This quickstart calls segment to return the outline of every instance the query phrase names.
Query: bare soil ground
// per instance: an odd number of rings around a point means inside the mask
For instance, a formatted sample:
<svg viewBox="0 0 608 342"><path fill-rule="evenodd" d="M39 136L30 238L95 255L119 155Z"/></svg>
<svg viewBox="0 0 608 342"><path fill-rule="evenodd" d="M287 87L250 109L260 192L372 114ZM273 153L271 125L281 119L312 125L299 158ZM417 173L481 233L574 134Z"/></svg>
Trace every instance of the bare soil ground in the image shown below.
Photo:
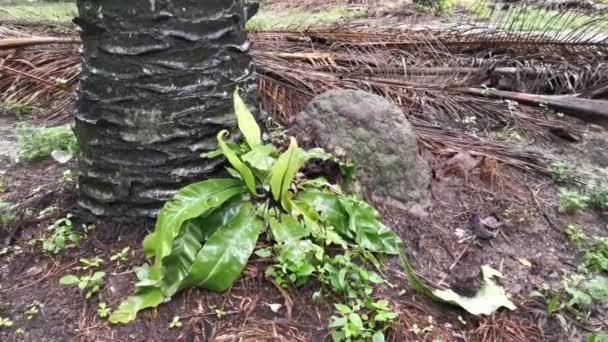
<svg viewBox="0 0 608 342"><path fill-rule="evenodd" d="M104 222L85 222L77 213L74 184L62 182L63 171L76 168L74 164L60 165L51 160L14 164L6 157L14 154L13 119L0 118L0 175L6 183L6 190L0 193L0 200L22 204L16 220L0 233L0 259L0 317L11 319L15 323L11 329L0 329L0 341L326 341L329 335L327 324L332 313L331 300L315 306L310 298L315 289L314 283L289 291L280 289L263 275L269 260L253 256L240 280L228 291L219 294L197 289L186 290L155 310L147 310L129 325L113 326L96 316L97 304L102 301L115 308L131 291L135 277L131 269L144 261L141 245L142 231L115 240L110 232L115 228ZM425 281L438 287L452 287L465 294L474 292L479 285L479 265L489 264L506 275L500 282L513 297L518 308L514 311L501 311L489 317L474 317L459 309L434 303L411 290L396 260L389 260L384 272L391 285L378 289L378 294L390 298L394 310L400 314L399 322L388 331L390 341L580 341L593 330L608 329L608 313L595 310L584 322L570 316L571 330L564 331L555 317L547 317L545 302L529 298L530 292L543 286L558 287L567 275L575 272L580 262L580 251L570 243L563 231L565 224L578 223L588 235L608 236L608 220L595 211L587 210L576 216L563 215L557 212L557 186L547 178L501 166L487 158L474 158L465 151L457 151L441 160L426 156L433 169L433 200L427 217L416 217L393 208L379 206L385 220L403 239L414 267ZM535 142L536 148L549 154L563 156L585 171L608 167L608 135L604 129L578 122L582 137L579 142L568 142L557 139L550 143ZM107 262L101 269L108 274L99 295L87 302L76 288L59 285L59 277L75 272L81 258L101 257L108 262L111 255L128 245L136 254L121 264ZM97 226L77 247L53 257L43 254L39 244L32 246L31 241L44 235L48 226L68 213L75 213L76 226L93 223ZM494 217L500 224L495 237L487 240L477 238L472 220L477 216L481 218ZM30 319L25 316L26 307L36 301L43 304L41 312ZM180 316L184 326L178 329L169 329L169 323L174 316ZM58 207L57 212L39 217L38 213L51 206ZM283 304L279 312L272 312L270 304ZM431 327L424 333L415 333L415 327ZM23 329L23 335L15 335L15 329Z"/></svg>
<svg viewBox="0 0 608 342"><path fill-rule="evenodd" d="M29 245L32 239L41 237L48 226L68 213L76 213L73 185L61 181L63 171L76 165L62 166L51 160L11 165L4 159L0 164L6 171L6 192L0 195L1 200L26 204L21 216L0 237L9 250L0 257L0 316L10 318L25 334L16 337L14 329L0 331L2 341L173 341L177 340L190 341L325 341L328 336L327 323L332 311L329 302L315 306L310 299L316 284L292 291L279 290L263 273L268 261L254 256L241 279L228 292L220 294L194 289L185 291L157 309L146 312L134 323L122 326L111 326L96 315L98 301L103 301L114 307L131 291L134 278L131 268L144 261L140 248L141 232L117 241L110 241L104 232L113 229L102 222L76 248L53 257L43 254L39 245ZM386 221L406 242L407 252L421 276L435 286L450 286L465 294L474 292L479 284L479 265L488 264L504 273L505 278L501 281L519 307L516 311L498 313L490 317L473 317L458 309L433 303L410 290L396 260L390 260L385 274L393 286L379 289L377 294L392 298L393 308L401 314L399 324L392 328L389 337L394 341L429 341L440 338L446 341L576 341L592 327L605 327L606 313L595 313L584 324L575 322L573 330L566 334L554 318L547 317L544 303L529 298L527 294L543 285L558 286L567 274L574 272L579 262L577 249L568 242L563 232L565 223L579 223L591 235L608 235L606 219L591 210L572 218L556 212L556 186L546 179L493 165L490 161L475 159L463 151L446 160L431 160L436 177L433 182L433 203L427 218L418 218L391 208L380 208ZM76 288L59 285L58 279L65 274L74 273L80 258L100 256L107 261L111 254L127 246L132 247L137 253L124 264L107 263L103 269L108 275L99 297L87 302ZM562 153L575 156L590 167L606 165L606 135L596 133L600 128L580 126L587 131L580 143L557 142L545 148L548 153ZM496 237L489 240L478 239L470 222L474 214L483 217L493 216L502 224ZM40 314L28 320L23 311L36 300L44 305ZM167 323L176 315L182 317L184 327L170 330ZM60 209L50 216L37 217L38 213L51 205ZM431 319L434 329L416 336L413 326L428 327ZM282 303L282 309L275 313L268 304Z"/></svg>

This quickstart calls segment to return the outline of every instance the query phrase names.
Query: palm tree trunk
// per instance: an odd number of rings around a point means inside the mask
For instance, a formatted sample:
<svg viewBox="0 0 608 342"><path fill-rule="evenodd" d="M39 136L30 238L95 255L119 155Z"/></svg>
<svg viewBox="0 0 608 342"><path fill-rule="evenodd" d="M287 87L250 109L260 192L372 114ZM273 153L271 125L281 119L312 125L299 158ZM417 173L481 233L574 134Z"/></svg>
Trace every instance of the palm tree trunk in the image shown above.
<svg viewBox="0 0 608 342"><path fill-rule="evenodd" d="M161 205L181 186L216 174L222 161L202 160L199 155L216 147L216 133L221 129L232 128L236 125L232 108L232 93L237 85L241 85L249 104L257 92L252 81L253 65L247 52L249 45L244 27L246 19L244 0L77 0L79 15L75 22L80 26L83 45L81 85L75 131L81 148L80 156L79 205L97 216L106 216L120 219L154 217Z"/></svg>

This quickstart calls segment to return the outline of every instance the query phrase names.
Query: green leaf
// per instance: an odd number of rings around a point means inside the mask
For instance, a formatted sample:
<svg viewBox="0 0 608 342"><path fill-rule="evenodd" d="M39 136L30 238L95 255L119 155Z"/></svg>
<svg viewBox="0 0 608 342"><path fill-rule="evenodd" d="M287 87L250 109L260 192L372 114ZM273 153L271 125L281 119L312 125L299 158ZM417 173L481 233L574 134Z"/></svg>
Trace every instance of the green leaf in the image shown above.
<svg viewBox="0 0 608 342"><path fill-rule="evenodd" d="M252 148L252 150L241 156L242 160L247 163L252 167L258 170L268 172L266 171L270 171L276 159L272 156L278 152L275 146L271 144L267 144L265 145L259 145Z"/></svg>
<svg viewBox="0 0 608 342"><path fill-rule="evenodd" d="M349 229L355 236L355 240L359 246L374 252L380 252L395 255L399 253L399 237L389 228L380 221L379 215L375 209L366 203L354 197L340 198L345 209L349 214Z"/></svg>
<svg viewBox="0 0 608 342"><path fill-rule="evenodd" d="M239 129L245 138L250 148L252 149L256 146L261 144L261 131L254 117L251 113L242 99L239 94L239 90L237 87L234 92L234 107L238 122Z"/></svg>
<svg viewBox="0 0 608 342"><path fill-rule="evenodd" d="M327 152L321 148L314 148L303 152L305 154L307 159L311 159L328 160L334 157L333 156L333 155Z"/></svg>
<svg viewBox="0 0 608 342"><path fill-rule="evenodd" d="M160 289L151 287L140 289L136 295L128 297L127 299L120 304L119 308L114 311L108 320L114 324L123 323L127 323L135 319L138 312L147 308L155 307L162 303L165 298Z"/></svg>
<svg viewBox="0 0 608 342"><path fill-rule="evenodd" d="M300 239L308 235L307 230L295 219L291 216L286 214L281 214L280 221L274 216L270 216L269 222L271 230L273 237L276 242L281 243L288 241L295 241Z"/></svg>
<svg viewBox="0 0 608 342"><path fill-rule="evenodd" d="M385 337L382 331L377 331L372 337L372 342L385 342Z"/></svg>
<svg viewBox="0 0 608 342"><path fill-rule="evenodd" d="M241 176L247 187L253 194L257 195L254 175L247 165L243 163L233 150L223 141L223 137L229 132L225 130L219 132L217 136L218 144L222 150L224 155L231 165L238 171Z"/></svg>
<svg viewBox="0 0 608 342"><path fill-rule="evenodd" d="M293 136L290 140L290 146L284 153L280 155L278 159L271 169L271 174L270 187L275 201L279 201L288 190L294 177L300 169L306 162L308 158L298 146L297 142Z"/></svg>
<svg viewBox="0 0 608 342"><path fill-rule="evenodd" d="M188 285L182 281L186 279L191 270L192 265L198 253L203 246L203 242L207 241L213 234L239 211L243 204L243 198L236 196L219 208L215 209L210 213L197 218L186 221L183 226L179 236L174 241L174 245L172 253L163 260L163 292L166 297L170 297L179 290Z"/></svg>
<svg viewBox="0 0 608 342"><path fill-rule="evenodd" d="M266 248L259 249L253 253L262 258L267 258L272 256L272 248L268 247Z"/></svg>
<svg viewBox="0 0 608 342"><path fill-rule="evenodd" d="M338 317L333 319L332 319L329 325L329 328L336 328L344 326L347 322L347 318L345 317Z"/></svg>
<svg viewBox="0 0 608 342"><path fill-rule="evenodd" d="M63 285L69 285L78 284L80 280L79 279L77 276L71 275L67 275L60 278L59 283Z"/></svg>
<svg viewBox="0 0 608 342"><path fill-rule="evenodd" d="M481 268L483 279L483 285L475 296L471 297L465 297L458 294L451 290L434 290L433 294L445 302L455 304L461 307L473 315L478 315L482 314L487 315L491 314L501 307L505 307L511 310L515 310L516 306L510 300L505 290L494 282L493 277L502 277L501 273L484 264Z"/></svg>
<svg viewBox="0 0 608 342"><path fill-rule="evenodd" d="M324 221L333 226L337 233L344 237L353 239L354 235L348 230L349 224L349 216L338 196L331 193L320 191L301 191L298 196L298 200L306 203L320 213Z"/></svg>
<svg viewBox="0 0 608 342"><path fill-rule="evenodd" d="M104 272L95 272L92 277L91 279L96 282L98 282L102 280L105 277L106 273Z"/></svg>
<svg viewBox="0 0 608 342"><path fill-rule="evenodd" d="M200 157L204 159L213 159L222 156L223 154L222 150L219 148L212 151L206 152L201 154Z"/></svg>
<svg viewBox="0 0 608 342"><path fill-rule="evenodd" d="M242 206L237 214L213 234L199 252L188 276L187 283L214 291L223 291L230 287L239 276L253 251L264 222L260 217L260 207L256 211L251 204L247 203Z"/></svg>
<svg viewBox="0 0 608 342"><path fill-rule="evenodd" d="M182 226L186 221L200 216L218 207L234 196L246 191L241 181L234 179L213 179L196 183L188 186L178 191L170 201L168 201L158 215L154 232L147 236L143 243L144 251L146 255L155 257L154 264L149 270L148 279L159 282L161 279L161 267L163 259L172 253L174 239L178 236Z"/></svg>
<svg viewBox="0 0 608 342"><path fill-rule="evenodd" d="M357 332L359 332L363 330L363 323L359 314L353 312L348 315L348 319L351 325L351 326L355 328Z"/></svg>
<svg viewBox="0 0 608 342"><path fill-rule="evenodd" d="M335 308L341 313L346 315L352 312L352 309L348 306L343 304L337 303L333 305L335 306Z"/></svg>

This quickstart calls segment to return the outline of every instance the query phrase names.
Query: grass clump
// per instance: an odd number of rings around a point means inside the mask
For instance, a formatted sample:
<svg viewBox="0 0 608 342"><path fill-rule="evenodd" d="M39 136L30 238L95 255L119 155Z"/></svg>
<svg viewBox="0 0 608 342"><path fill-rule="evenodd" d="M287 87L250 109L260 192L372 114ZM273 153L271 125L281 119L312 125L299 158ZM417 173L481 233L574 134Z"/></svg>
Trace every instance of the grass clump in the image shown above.
<svg viewBox="0 0 608 342"><path fill-rule="evenodd" d="M33 111L33 107L29 105L18 102L13 102L9 101L9 102L0 103L0 112L8 114L14 114L18 119L22 119L26 117L31 115Z"/></svg>
<svg viewBox="0 0 608 342"><path fill-rule="evenodd" d="M582 194L577 191L564 189L560 191L559 196L559 212L569 214L576 214L580 211L586 208L590 198Z"/></svg>
<svg viewBox="0 0 608 342"><path fill-rule="evenodd" d="M549 167L549 171L553 180L554 181L559 183L564 182L573 178L575 174L575 168L571 164L561 161L557 161L552 163Z"/></svg>
<svg viewBox="0 0 608 342"><path fill-rule="evenodd" d="M315 26L329 25L337 22L342 19L350 19L363 18L368 16L367 10L361 9L356 9L345 7L335 7L318 11L314 11L303 9L277 10L267 11L262 11L248 21L246 26L248 31L263 31L290 28L305 28Z"/></svg>
<svg viewBox="0 0 608 342"><path fill-rule="evenodd" d="M589 188L590 202L593 207L604 212L608 211L608 182L603 182L599 183L591 183Z"/></svg>
<svg viewBox="0 0 608 342"><path fill-rule="evenodd" d="M98 292L103 284L103 280L106 275L106 272L95 272L95 273L80 277L75 275L67 275L63 277L59 280L60 284L65 285L74 285L78 287L85 295L85 299L89 299Z"/></svg>
<svg viewBox="0 0 608 342"><path fill-rule="evenodd" d="M0 200L0 229L3 229L14 220L14 216L10 213L9 209L10 207L10 203Z"/></svg>
<svg viewBox="0 0 608 342"><path fill-rule="evenodd" d="M608 272L608 238L602 237L596 237L594 242L585 252L583 256L583 265L589 270L595 272Z"/></svg>
<svg viewBox="0 0 608 342"><path fill-rule="evenodd" d="M425 13L445 14L451 12L454 6L453 0L417 0L415 2L417 11Z"/></svg>
<svg viewBox="0 0 608 342"><path fill-rule="evenodd" d="M585 241L587 238L587 236L582 228L578 225L571 224L566 227L565 232L568 237L569 240L574 243L579 243Z"/></svg>
<svg viewBox="0 0 608 342"><path fill-rule="evenodd" d="M19 148L19 152L18 156L20 160L30 161L49 157L53 151L64 151L73 154L77 152L78 146L75 135L70 127L65 126L46 128L39 128L28 126L21 126L17 128L17 136Z"/></svg>
<svg viewBox="0 0 608 342"><path fill-rule="evenodd" d="M511 10L507 11L497 9L497 4L491 3L485 0L481 0L476 2L469 7L470 12L475 20L491 22L492 23L508 23L507 27L509 31L513 31L526 32L535 31L558 32L566 30L576 30L600 18L606 19L604 23L599 26L602 31L608 31L608 14L602 14L594 16L577 13L568 14L566 15L562 12L541 7L529 6L515 6ZM508 16L508 20L504 19Z"/></svg>
<svg viewBox="0 0 608 342"><path fill-rule="evenodd" d="M41 239L43 251L50 254L57 254L68 248L74 247L79 244L82 236L73 230L72 216L69 214L64 218L60 219L47 228L47 236L43 239Z"/></svg>
<svg viewBox="0 0 608 342"><path fill-rule="evenodd" d="M75 2L57 2L53 3L19 4L6 5L0 8L0 19L9 20L44 21L54 21L69 22L74 18L77 10Z"/></svg>

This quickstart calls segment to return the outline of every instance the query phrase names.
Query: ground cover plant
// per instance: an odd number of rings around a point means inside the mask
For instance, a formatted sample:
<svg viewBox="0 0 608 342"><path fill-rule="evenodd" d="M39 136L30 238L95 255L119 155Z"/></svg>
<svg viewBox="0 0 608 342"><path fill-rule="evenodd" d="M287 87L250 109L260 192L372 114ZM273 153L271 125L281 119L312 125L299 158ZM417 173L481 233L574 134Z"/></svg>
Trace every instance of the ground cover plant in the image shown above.
<svg viewBox="0 0 608 342"><path fill-rule="evenodd" d="M233 178L211 179L190 185L178 192L159 213L155 229L144 241L144 249L155 261L139 268L136 294L125 301L110 317L112 323L124 323L134 319L139 310L156 306L184 288L199 287L217 291L227 290L240 275L261 236L266 235L273 244L264 254L275 257L277 264L270 267L268 272L282 287L301 286L311 277L316 277L332 292L341 294L348 300L338 308L345 317L334 320L331 325L336 340L376 337L382 336L383 324L396 318L385 301L372 300L373 285L385 282L378 274L354 263L354 259L366 262L366 253L399 254L400 241L396 234L380 222L378 212L355 196L343 193L339 186L321 178L307 179L299 172L308 160L327 160L333 157L320 149L303 150L292 137L288 148L282 152L273 144L263 143L260 128L240 97L235 93L235 111L244 141L239 143L225 142L228 131L220 131L217 136L219 150L206 154L206 158L224 156L232 167L228 169ZM336 256L327 253L330 246L344 250ZM315 297L320 298L325 294L318 292Z"/></svg>

